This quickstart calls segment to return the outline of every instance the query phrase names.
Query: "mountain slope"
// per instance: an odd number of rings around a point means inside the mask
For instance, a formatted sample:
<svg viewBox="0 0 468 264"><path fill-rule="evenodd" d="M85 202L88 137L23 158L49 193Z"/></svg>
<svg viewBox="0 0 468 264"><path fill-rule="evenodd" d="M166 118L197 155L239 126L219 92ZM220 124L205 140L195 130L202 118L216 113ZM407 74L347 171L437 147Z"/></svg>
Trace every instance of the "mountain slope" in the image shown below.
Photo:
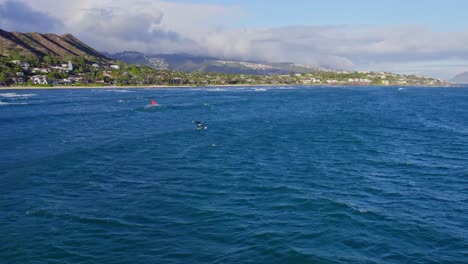
<svg viewBox="0 0 468 264"><path fill-rule="evenodd" d="M464 84L468 84L468 72L465 72L461 73L457 75L453 78L452 79L451 81L457 83Z"/></svg>
<svg viewBox="0 0 468 264"><path fill-rule="evenodd" d="M210 73L215 72L219 73L240 74L268 75L275 74L305 73L315 72L325 70L317 67L310 67L288 63L279 63L257 62L230 60L226 60L217 58L175 54L169 54L147 55L137 52L123 52L107 56L109 57L129 63L149 66L155 69L172 70L187 72L195 72Z"/></svg>
<svg viewBox="0 0 468 264"><path fill-rule="evenodd" d="M13 32L8 32L0 29L0 55L7 56L16 53L24 56L29 55L39 57L43 57L47 55L59 57L76 56L83 57L91 61L110 61L110 59L95 50L69 33L61 36L54 34L27 33Z"/></svg>

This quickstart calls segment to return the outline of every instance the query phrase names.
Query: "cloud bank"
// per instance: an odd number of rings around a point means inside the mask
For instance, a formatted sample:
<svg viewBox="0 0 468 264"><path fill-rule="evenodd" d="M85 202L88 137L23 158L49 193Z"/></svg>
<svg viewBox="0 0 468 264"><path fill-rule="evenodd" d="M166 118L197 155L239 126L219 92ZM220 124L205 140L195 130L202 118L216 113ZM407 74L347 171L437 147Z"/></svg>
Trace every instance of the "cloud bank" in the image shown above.
<svg viewBox="0 0 468 264"><path fill-rule="evenodd" d="M328 26L294 26L275 28L237 28L232 26L244 17L246 12L235 5L207 4L192 4L159 0L126 1L122 0L89 0L73 1L51 0L0 0L0 28L8 30L72 33L102 51L113 52L132 50L148 53L186 53L236 59L276 61L286 61L338 69L383 70L448 77L468 68L468 30L456 32L439 32L423 26L391 26L383 27L342 25ZM440 67L426 67L429 65L440 65Z"/></svg>
<svg viewBox="0 0 468 264"><path fill-rule="evenodd" d="M57 29L63 25L60 20L46 14L46 13L33 9L25 3L18 1L14 1L10 0L3 3L0 2L0 28L12 28L18 31L52 31Z"/></svg>

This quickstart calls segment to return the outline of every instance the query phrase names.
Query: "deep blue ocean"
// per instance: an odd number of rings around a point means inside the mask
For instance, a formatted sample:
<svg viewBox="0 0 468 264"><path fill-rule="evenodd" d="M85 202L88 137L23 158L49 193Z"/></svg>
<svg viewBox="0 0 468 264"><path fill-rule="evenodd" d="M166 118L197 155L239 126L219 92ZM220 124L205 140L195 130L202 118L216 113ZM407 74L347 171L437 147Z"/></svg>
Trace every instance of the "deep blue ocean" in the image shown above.
<svg viewBox="0 0 468 264"><path fill-rule="evenodd" d="M323 88L291 87L238 87L234 88L166 89L92 89L0 91L0 263L352 263L468 263L468 88L427 88L369 87ZM208 130L195 130L194 119L208 125ZM160 106L147 107L154 98Z"/></svg>

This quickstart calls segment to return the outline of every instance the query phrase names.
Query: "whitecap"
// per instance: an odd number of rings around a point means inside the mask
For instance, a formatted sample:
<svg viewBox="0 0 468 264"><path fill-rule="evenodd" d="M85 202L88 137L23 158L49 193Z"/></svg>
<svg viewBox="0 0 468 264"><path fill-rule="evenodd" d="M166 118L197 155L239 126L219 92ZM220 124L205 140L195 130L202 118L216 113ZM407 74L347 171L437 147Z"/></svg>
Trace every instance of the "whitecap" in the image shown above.
<svg viewBox="0 0 468 264"><path fill-rule="evenodd" d="M27 103L14 103L4 102L0 101L0 105L27 105Z"/></svg>
<svg viewBox="0 0 468 264"><path fill-rule="evenodd" d="M25 94L9 93L0 93L1 98L2 97L9 98L25 97L29 97L36 96L36 94Z"/></svg>
<svg viewBox="0 0 468 264"><path fill-rule="evenodd" d="M104 90L109 92L124 93L131 93L136 91L125 90L117 89L113 89L109 90Z"/></svg>
<svg viewBox="0 0 468 264"><path fill-rule="evenodd" d="M215 88L213 89L207 89L207 91L212 92L221 92L230 91L227 89Z"/></svg>
<svg viewBox="0 0 468 264"><path fill-rule="evenodd" d="M263 88L254 88L254 91L259 92L264 92L268 90L264 88Z"/></svg>
<svg viewBox="0 0 468 264"><path fill-rule="evenodd" d="M291 87L277 87L277 89L282 90L295 90L299 88Z"/></svg>
<svg viewBox="0 0 468 264"><path fill-rule="evenodd" d="M362 213L369 213L370 211L370 210L363 208L351 203L342 201L332 201L338 204L344 205L353 210Z"/></svg>
<svg viewBox="0 0 468 264"><path fill-rule="evenodd" d="M159 105L154 105L148 104L150 105L147 105L143 108L148 109L159 107L161 106Z"/></svg>

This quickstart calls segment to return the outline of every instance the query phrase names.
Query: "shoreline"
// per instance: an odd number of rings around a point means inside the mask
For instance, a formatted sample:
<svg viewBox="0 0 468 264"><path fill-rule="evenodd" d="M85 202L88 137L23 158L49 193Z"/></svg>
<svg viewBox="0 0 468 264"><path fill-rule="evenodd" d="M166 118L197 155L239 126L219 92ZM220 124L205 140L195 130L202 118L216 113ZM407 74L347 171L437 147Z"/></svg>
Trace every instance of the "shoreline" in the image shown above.
<svg viewBox="0 0 468 264"><path fill-rule="evenodd" d="M355 87L384 87L390 88L394 87L409 88L462 88L467 86L407 86L399 85L393 86L371 85L367 86L359 85L354 86L352 85L302 85L280 84L235 84L233 85L209 85L205 86L183 85L174 86L166 85L156 85L134 86L67 86L52 86L48 87L36 86L24 86L4 87L0 87L0 91L17 90L52 90L75 89L169 89L174 88L178 89L183 88L189 89L204 88L212 88L235 87L291 87L314 88L332 88Z"/></svg>
<svg viewBox="0 0 468 264"><path fill-rule="evenodd" d="M44 86L24 86L4 87L0 87L0 91L3 90L29 90L42 89L46 90L63 89L161 89L182 88L193 89L193 88L230 87L277 87L298 86L296 85L284 85L262 84L255 85L249 84L235 84L233 85L209 85L205 86L185 85L154 85L134 86L136 85L128 86L111 86L113 85L105 86L48 86L50 87ZM310 85L306 87L311 87Z"/></svg>

